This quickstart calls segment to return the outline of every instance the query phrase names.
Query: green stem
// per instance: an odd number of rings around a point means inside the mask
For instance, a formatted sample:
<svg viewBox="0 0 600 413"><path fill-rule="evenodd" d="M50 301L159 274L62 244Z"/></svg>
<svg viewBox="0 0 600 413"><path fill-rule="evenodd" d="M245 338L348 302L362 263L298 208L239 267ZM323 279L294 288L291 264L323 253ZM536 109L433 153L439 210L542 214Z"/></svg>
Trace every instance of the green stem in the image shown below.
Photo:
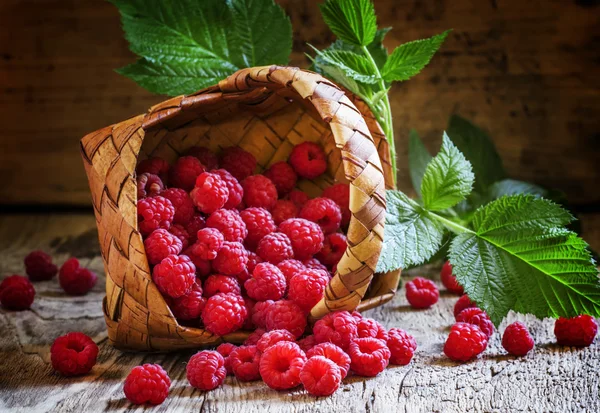
<svg viewBox="0 0 600 413"><path fill-rule="evenodd" d="M428 214L434 219L435 219L441 223L450 231L456 234L467 233L475 234L475 232L468 228L456 222L450 220L428 210Z"/></svg>

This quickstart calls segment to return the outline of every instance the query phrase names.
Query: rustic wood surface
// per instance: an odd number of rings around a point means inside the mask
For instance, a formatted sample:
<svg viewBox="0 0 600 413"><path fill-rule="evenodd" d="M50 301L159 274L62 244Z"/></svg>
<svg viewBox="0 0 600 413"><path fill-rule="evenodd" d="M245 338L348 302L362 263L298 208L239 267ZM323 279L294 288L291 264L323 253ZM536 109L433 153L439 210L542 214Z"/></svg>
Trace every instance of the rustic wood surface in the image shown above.
<svg viewBox="0 0 600 413"><path fill-rule="evenodd" d="M596 0L375 0L380 26L395 26L384 42L388 47L453 28L453 32L430 66L410 82L393 86L391 94L400 169L399 184L401 189L410 188L406 158L408 129L415 128L423 135L429 150L437 151L449 114L459 113L485 128L493 136L511 176L555 187L566 192L572 202L583 204L600 203L597 183L600 179L600 83L599 70L600 2ZM164 98L147 92L112 70L135 60L123 38L117 9L105 0L1 0L0 8L0 172L4 178L0 191L0 203L46 203L90 205L89 192L79 157L79 139L87 133L138 114ZM295 37L291 64L307 67L303 52L309 52L306 41L320 48L334 39L320 17L317 5L321 0L278 0L291 16Z"/></svg>
<svg viewBox="0 0 600 413"><path fill-rule="evenodd" d="M348 378L333 397L316 399L299 390L288 392L275 392L259 382L241 383L230 377L220 389L206 393L190 388L185 377L185 364L193 352L170 354L145 354L123 353L108 346L100 303L104 293L104 278L93 216L84 215L30 216L0 216L0 277L23 272L22 258L32 249L41 248L52 253L59 265L71 255L81 258L82 263L100 274L98 285L85 297L66 297L55 280L35 284L38 295L31 311L17 312L0 311L0 412L47 412L146 411L141 407L131 406L124 397L121 384L131 368L142 363L161 363L169 373L173 383L169 397L164 404L148 411L166 412L185 411L218 412L330 412L337 411L360 412L466 412L471 411L502 412L532 411L541 412L596 412L600 410L600 339L587 349L562 348L554 344L553 320L538 320L532 317L510 315L501 328L518 319L527 323L536 341L536 348L525 358L514 358L506 355L500 344L500 335L494 335L487 350L479 360L464 364L451 363L442 355L442 346L453 319L451 309L457 297L442 292L440 302L430 310L414 311L407 305L402 291L392 302L366 313L388 327L402 327L415 335L419 345L414 361L407 366L390 368L374 379ZM55 338L70 331L82 331L91 336L100 346L99 362L88 375L77 378L64 378L54 373L49 364L49 346ZM600 215L582 216L586 237L596 248L600 247ZM437 275L439 268L412 270L409 275Z"/></svg>

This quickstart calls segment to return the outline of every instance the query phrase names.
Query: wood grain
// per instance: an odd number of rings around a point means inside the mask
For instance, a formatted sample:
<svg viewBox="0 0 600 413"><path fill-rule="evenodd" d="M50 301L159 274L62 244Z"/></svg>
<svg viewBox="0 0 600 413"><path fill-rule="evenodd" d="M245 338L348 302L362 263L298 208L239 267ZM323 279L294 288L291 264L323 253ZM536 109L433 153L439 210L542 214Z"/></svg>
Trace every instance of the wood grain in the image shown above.
<svg viewBox="0 0 600 413"><path fill-rule="evenodd" d="M415 335L419 346L414 360L406 367L391 367L374 379L348 378L332 397L314 399L298 389L290 392L275 392L259 382L241 383L229 376L222 388L206 393L195 390L188 385L185 376L185 364L192 353L150 354L123 353L107 345L101 306L103 273L92 216L0 216L0 278L12 273L22 273L22 257L33 248L42 248L52 253L59 265L72 253L83 258L82 263L101 274L99 283L89 295L75 298L63 296L55 280L36 284L37 296L31 311L17 312L0 311L0 401L0 412L142 412L144 408L129 405L122 392L122 382L131 368L142 363L160 363L169 373L173 383L169 397L163 405L152 409L157 412L193 411L208 412L362 412L481 412L513 412L536 411L567 412L597 412L600 408L600 339L587 349L564 348L554 345L553 321L511 314L499 330L509 322L521 319L530 327L537 347L525 358L508 357L501 347L499 334L494 335L487 350L480 359L466 364L451 363L442 355L442 346L453 318L451 309L457 298L442 291L440 302L431 309L423 311L412 310L407 304L402 291L391 303L365 313L388 327L402 327ZM101 346L98 363L89 375L77 378L63 378L54 373L49 364L49 346L55 337L72 330L85 331ZM584 216L583 224L597 249L600 240L600 215ZM438 266L411 271L410 275L438 275Z"/></svg>

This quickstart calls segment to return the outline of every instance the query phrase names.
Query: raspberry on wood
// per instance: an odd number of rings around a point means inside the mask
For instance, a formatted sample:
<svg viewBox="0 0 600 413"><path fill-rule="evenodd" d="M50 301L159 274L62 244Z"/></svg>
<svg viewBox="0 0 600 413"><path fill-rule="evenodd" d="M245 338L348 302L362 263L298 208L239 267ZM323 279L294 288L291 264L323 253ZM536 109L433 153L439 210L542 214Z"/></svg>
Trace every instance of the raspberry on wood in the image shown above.
<svg viewBox="0 0 600 413"><path fill-rule="evenodd" d="M137 205L138 225L140 231L145 237L153 231L157 229L169 229L174 218L175 211L171 202L162 196L149 197L138 201Z"/></svg>
<svg viewBox="0 0 600 413"><path fill-rule="evenodd" d="M50 350L51 356L51 361L53 369L65 376L74 376L88 373L96 363L96 361L99 349L95 342L88 336L80 332L71 332L56 339L52 345Z"/></svg>
<svg viewBox="0 0 600 413"><path fill-rule="evenodd" d="M274 207L272 208L271 213L274 223L277 225L288 219L297 217L299 212L298 208L292 201L279 199L276 203Z"/></svg>
<svg viewBox="0 0 600 413"><path fill-rule="evenodd" d="M229 172L240 182L249 176L253 174L256 168L257 162L254 156L248 152L238 147L228 147L223 150L221 158L221 167Z"/></svg>
<svg viewBox="0 0 600 413"><path fill-rule="evenodd" d="M192 250L199 258L206 260L214 260L217 256L225 240L223 234L218 230L214 228L205 228L197 232L197 239L196 243L192 245Z"/></svg>
<svg viewBox="0 0 600 413"><path fill-rule="evenodd" d="M359 338L371 337L379 339L385 341L388 339L388 334L386 330L380 323L375 320L365 317L360 319L357 323L357 333Z"/></svg>
<svg viewBox="0 0 600 413"><path fill-rule="evenodd" d="M317 259L329 268L335 268L347 249L347 240L345 235L340 233L333 233L326 236L325 239L323 248L315 255Z"/></svg>
<svg viewBox="0 0 600 413"><path fill-rule="evenodd" d="M270 210L274 207L277 201L278 197L277 189L270 179L263 175L252 175L242 181L242 185L244 193L243 196L243 201L246 207L258 207Z"/></svg>
<svg viewBox="0 0 600 413"><path fill-rule="evenodd" d="M170 255L165 258L157 265L153 268L152 277L160 292L174 298L181 297L189 292L194 284L196 279L196 268L189 257L185 255Z"/></svg>
<svg viewBox="0 0 600 413"><path fill-rule="evenodd" d="M161 158L157 157L154 157L140 161L136 168L136 173L138 176L142 174L147 173L159 176L163 183L166 182L170 167L167 161Z"/></svg>
<svg viewBox="0 0 600 413"><path fill-rule="evenodd" d="M220 231L223 235L226 241L243 243L248 234L248 231L246 225L238 212L234 210L220 209L210 215L206 222L206 226L210 228L214 228Z"/></svg>
<svg viewBox="0 0 600 413"><path fill-rule="evenodd" d="M477 326L469 323L457 322L452 327L444 346L444 352L451 360L464 362L474 359L486 349L488 342L488 336Z"/></svg>
<svg viewBox="0 0 600 413"><path fill-rule="evenodd" d="M448 291L452 292L452 293L460 295L464 294L464 290L462 286L458 282L456 278L452 273L452 266L449 261L446 261L443 266L441 272L441 279L442 283Z"/></svg>
<svg viewBox="0 0 600 413"><path fill-rule="evenodd" d="M597 322L590 315L580 315L572 318L566 318L560 317L555 323L554 332L559 345L569 346L586 347L590 346L594 340L598 330Z"/></svg>
<svg viewBox="0 0 600 413"><path fill-rule="evenodd" d="M317 223L321 228L324 234L328 234L333 233L340 228L341 220L341 211L339 206L332 200L328 198L319 198L315 198L308 201L301 210L298 217Z"/></svg>
<svg viewBox="0 0 600 413"><path fill-rule="evenodd" d="M182 243L180 239L165 229L157 229L150 234L144 241L144 246L148 260L150 265L156 265L169 255L178 255L182 250Z"/></svg>
<svg viewBox="0 0 600 413"><path fill-rule="evenodd" d="M400 365L407 365L411 360L417 347L417 344L413 336L412 336L402 329L396 328L391 328L388 332L388 338L386 341L388 347L391 353L390 362L391 364Z"/></svg>
<svg viewBox="0 0 600 413"><path fill-rule="evenodd" d="M273 264L277 264L285 260L294 258L294 252L292 242L288 237L288 236L282 233L275 232L267 235L260 240L256 249L256 253L264 260Z"/></svg>
<svg viewBox="0 0 600 413"><path fill-rule="evenodd" d="M305 269L291 278L289 285L288 298L296 303L301 309L307 313L323 298L324 292L326 287L329 282L329 277L318 270L310 269Z"/></svg>
<svg viewBox="0 0 600 413"><path fill-rule="evenodd" d="M313 328L313 333L317 342L319 343L326 342L331 342L344 350L347 349L351 341L358 338L357 321L348 311L335 311L328 314L316 322Z"/></svg>
<svg viewBox="0 0 600 413"><path fill-rule="evenodd" d="M205 167L196 157L190 156L183 156L178 159L169 171L169 186L183 189L186 191L191 191L194 187L197 177L205 171Z"/></svg>
<svg viewBox="0 0 600 413"><path fill-rule="evenodd" d="M306 353L317 344L314 335L309 335L297 341L297 343L304 352Z"/></svg>
<svg viewBox="0 0 600 413"><path fill-rule="evenodd" d="M94 287L97 281L97 275L88 269L80 267L79 261L75 258L69 258L61 267L59 273L59 281L60 285L67 294L72 295L85 295Z"/></svg>
<svg viewBox="0 0 600 413"><path fill-rule="evenodd" d="M203 296L203 292L201 287L196 281L189 292L181 297L175 298L170 300L170 304L169 306L175 317L179 320L192 320L199 319L206 303L206 300Z"/></svg>
<svg viewBox="0 0 600 413"><path fill-rule="evenodd" d="M243 198L243 189L241 185L237 179L227 171L224 169L218 169L211 172L218 175L228 188L229 194L227 201L224 206L225 209L234 209L238 207L241 203Z"/></svg>
<svg viewBox="0 0 600 413"><path fill-rule="evenodd" d="M284 390L293 388L300 384L300 373L307 359L304 353L296 343L285 341L277 343L270 347L262 354L259 367L260 374L266 384L271 388L278 390Z"/></svg>
<svg viewBox="0 0 600 413"><path fill-rule="evenodd" d="M258 301L273 300L277 300L283 297L286 289L286 282L283 274L275 265L268 263L259 263L255 268L253 272L252 277L245 282L244 286L249 297Z"/></svg>
<svg viewBox="0 0 600 413"><path fill-rule="evenodd" d="M52 263L52 259L50 255L40 250L30 252L25 258L24 261L26 273L31 281L42 281L51 279L58 273L58 267Z"/></svg>
<svg viewBox="0 0 600 413"><path fill-rule="evenodd" d="M534 341L525 325L520 322L515 322L506 327L502 337L502 347L510 354L516 356L525 356L534 346Z"/></svg>
<svg viewBox="0 0 600 413"><path fill-rule="evenodd" d="M223 356L224 360L224 365L226 369L228 375L234 374L233 373L231 366L231 360L229 357L233 351L238 347L231 343L221 343L216 349L217 352Z"/></svg>
<svg viewBox="0 0 600 413"><path fill-rule="evenodd" d="M261 338L265 331L265 330L261 328L257 329L249 335L242 345L246 346L255 346L260 338Z"/></svg>
<svg viewBox="0 0 600 413"><path fill-rule="evenodd" d="M195 206L202 212L206 214L210 214L222 208L226 203L229 196L229 192L226 183L217 175L213 173L205 172L198 176L195 182L195 185L191 191L190 196Z"/></svg>
<svg viewBox="0 0 600 413"><path fill-rule="evenodd" d="M340 369L342 380L346 377L350 369L351 361L350 356L339 347L332 343L325 342L312 346L307 352L307 357L310 358L317 356L322 356L334 362Z"/></svg>
<svg viewBox="0 0 600 413"><path fill-rule="evenodd" d="M279 195L282 196L294 189L298 178L296 173L290 164L284 161L280 161L272 165L265 171L264 175L272 181L276 188Z"/></svg>
<svg viewBox="0 0 600 413"><path fill-rule="evenodd" d="M136 179L137 183L137 200L142 199L149 196L155 196L164 190L164 185L162 181L158 175L147 173L139 174Z"/></svg>
<svg viewBox="0 0 600 413"><path fill-rule="evenodd" d="M370 337L366 338L357 338L350 343L348 349L348 353L351 359L351 370L358 375L368 377L373 377L379 374L388 366L391 354L385 342L375 338Z"/></svg>
<svg viewBox="0 0 600 413"><path fill-rule="evenodd" d="M313 222L300 218L293 218L282 222L279 226L279 231L284 234L290 239L294 253L295 258L299 260L309 259L323 248L324 237L323 232L319 226Z"/></svg>
<svg viewBox="0 0 600 413"><path fill-rule="evenodd" d="M174 224L187 224L195 214L194 204L186 191L179 188L168 188L159 194L170 201L171 201L175 211L173 221Z"/></svg>
<svg viewBox="0 0 600 413"><path fill-rule="evenodd" d="M5 278L0 284L0 303L5 309L20 311L25 310L30 308L34 300L35 294L35 289L29 280L25 277L18 275L12 275Z"/></svg>
<svg viewBox="0 0 600 413"><path fill-rule="evenodd" d="M456 318L464 309L473 307L477 307L477 304L475 302L471 301L467 294L463 294L457 301L454 306L453 313L456 320Z"/></svg>
<svg viewBox="0 0 600 413"><path fill-rule="evenodd" d="M235 349L229 356L231 365L232 371L236 378L241 381L252 381L261 379L260 372L260 365L261 353L255 345L244 345Z"/></svg>
<svg viewBox="0 0 600 413"><path fill-rule="evenodd" d="M219 251L216 258L212 262L212 266L215 271L225 275L236 275L244 271L248 262L248 257L247 252L242 244L238 242L231 242L225 241Z"/></svg>
<svg viewBox="0 0 600 413"><path fill-rule="evenodd" d="M224 364L224 358L216 351L205 350L197 353L190 358L186 367L186 374L188 381L192 387L205 391L213 390L223 384L227 373Z"/></svg>
<svg viewBox="0 0 600 413"><path fill-rule="evenodd" d="M471 307L464 310L456 317L456 322L464 322L476 325L487 335L488 339L493 334L494 328L493 324L490 319L486 312L480 309L475 307Z"/></svg>
<svg viewBox="0 0 600 413"><path fill-rule="evenodd" d="M348 225L351 217L351 213L349 209L350 189L348 184L339 183L332 186L328 187L324 189L321 196L327 198L331 199L340 207L342 215L341 226L342 228L346 228Z"/></svg>
<svg viewBox="0 0 600 413"><path fill-rule="evenodd" d="M299 306L290 300L278 300L267 306L265 319L266 323L266 329L269 330L285 329L292 333L297 338L302 336L307 325L307 322L305 314Z"/></svg>
<svg viewBox="0 0 600 413"><path fill-rule="evenodd" d="M315 179L324 173L327 168L327 161L326 156L321 146L313 142L303 142L293 148L288 160L298 175L304 178L311 179Z"/></svg>
<svg viewBox="0 0 600 413"><path fill-rule="evenodd" d="M207 330L219 336L221 336L238 330L244 323L248 315L246 306L244 300L240 295L231 293L218 293L208 299L202 313L202 320Z"/></svg>
<svg viewBox="0 0 600 413"><path fill-rule="evenodd" d="M126 378L124 386L124 393L127 399L133 403L138 405L147 403L153 405L162 404L168 395L171 381L166 371L159 364L145 364L143 365L134 367Z"/></svg>
<svg viewBox="0 0 600 413"><path fill-rule="evenodd" d="M187 156L191 156L195 157L200 161L207 171L210 171L218 168L219 164L218 157L209 149L205 147L199 146L194 146L187 150L184 155Z"/></svg>
<svg viewBox="0 0 600 413"><path fill-rule="evenodd" d="M333 361L321 356L314 356L306 361L300 373L300 380L307 392L314 396L328 396L332 394L339 388L342 378L340 369Z"/></svg>
<svg viewBox="0 0 600 413"><path fill-rule="evenodd" d="M243 297L247 312L248 315L242 327L242 329L249 330L253 330L255 327L252 321L251 315L253 311L253 309L256 303L257 302L245 295Z"/></svg>
<svg viewBox="0 0 600 413"><path fill-rule="evenodd" d="M275 231L277 228L270 213L264 208L251 207L241 211L239 214L246 226L248 232L244 242L249 248L254 249L262 238Z"/></svg>
<svg viewBox="0 0 600 413"><path fill-rule="evenodd" d="M219 293L231 293L241 295L241 289L236 277L228 275L214 274L206 278L203 283L204 292L204 296L208 298Z"/></svg>
<svg viewBox="0 0 600 413"><path fill-rule="evenodd" d="M439 300L439 291L433 281L421 277L417 277L411 281L407 282L405 286L406 290L406 297L410 305L414 308L429 308Z"/></svg>

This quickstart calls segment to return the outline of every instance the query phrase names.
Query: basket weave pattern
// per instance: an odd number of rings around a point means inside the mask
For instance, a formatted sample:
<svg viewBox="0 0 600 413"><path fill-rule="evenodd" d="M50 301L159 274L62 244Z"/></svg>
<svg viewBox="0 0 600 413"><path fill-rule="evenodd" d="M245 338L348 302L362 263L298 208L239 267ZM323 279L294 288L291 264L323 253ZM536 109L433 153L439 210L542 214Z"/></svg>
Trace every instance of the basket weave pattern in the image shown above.
<svg viewBox="0 0 600 413"><path fill-rule="evenodd" d="M296 68L272 66L240 70L217 85L188 96L176 97L152 107L148 113L99 130L84 137L81 142L81 151L90 186L107 278L104 310L111 344L121 348L159 351L215 345L222 341L242 342L249 332L240 331L220 338L205 330L179 325L153 282L137 223L135 168L139 160L157 155L171 162L192 146L205 146L216 152L227 146L238 146L252 153L257 159L260 171L287 158L294 145L308 140L321 143L328 157L328 171L316 180L299 180L298 187L312 196L318 196L324 188L336 182L350 183L350 208L352 215L347 235L348 247L322 299L311 311L311 318L319 318L332 310L368 309L393 298L400 272L373 275L382 245L385 214L385 189L392 181L388 144L380 127L364 102L317 74Z"/></svg>

